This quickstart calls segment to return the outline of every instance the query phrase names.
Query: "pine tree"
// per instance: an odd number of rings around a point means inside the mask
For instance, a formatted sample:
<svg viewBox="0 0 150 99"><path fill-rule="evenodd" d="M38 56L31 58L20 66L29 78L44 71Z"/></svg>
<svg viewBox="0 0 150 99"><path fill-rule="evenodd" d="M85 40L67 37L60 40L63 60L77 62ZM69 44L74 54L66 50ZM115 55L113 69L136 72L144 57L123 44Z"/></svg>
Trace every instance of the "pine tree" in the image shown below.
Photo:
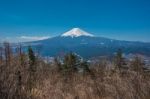
<svg viewBox="0 0 150 99"><path fill-rule="evenodd" d="M63 69L66 71L72 71L73 72L77 70L77 57L74 53L71 53L67 54L64 58L64 62Z"/></svg>
<svg viewBox="0 0 150 99"><path fill-rule="evenodd" d="M81 65L85 73L86 72L90 72L89 66L87 62L85 61L83 61L82 63L81 61Z"/></svg>
<svg viewBox="0 0 150 99"><path fill-rule="evenodd" d="M32 93L32 89L34 88L36 80L36 74L35 76L36 70L36 65L35 67L36 63L35 65L36 59L35 55L31 47L29 45L28 50L29 64L29 73L28 86L30 93ZM32 99L32 95L29 97Z"/></svg>
<svg viewBox="0 0 150 99"><path fill-rule="evenodd" d="M122 66L123 66L125 62L124 61L123 54L121 49L118 49L118 50L115 57L115 63L116 69L119 69L120 70Z"/></svg>
<svg viewBox="0 0 150 99"><path fill-rule="evenodd" d="M31 47L29 46L28 50L29 62L30 66L36 65L35 64L35 59L36 59L33 51ZM32 69L33 69L33 68L32 67Z"/></svg>

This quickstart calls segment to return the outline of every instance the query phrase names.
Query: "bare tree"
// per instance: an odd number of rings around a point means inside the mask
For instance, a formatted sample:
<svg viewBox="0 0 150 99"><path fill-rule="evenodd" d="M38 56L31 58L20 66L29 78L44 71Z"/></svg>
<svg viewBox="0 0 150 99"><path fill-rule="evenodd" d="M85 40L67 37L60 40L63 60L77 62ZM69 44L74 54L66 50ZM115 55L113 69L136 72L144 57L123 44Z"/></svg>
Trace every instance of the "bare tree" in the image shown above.
<svg viewBox="0 0 150 99"><path fill-rule="evenodd" d="M4 42L4 46L5 56L6 65L10 65L11 57L11 51L10 44L8 42Z"/></svg>
<svg viewBox="0 0 150 99"><path fill-rule="evenodd" d="M0 62L4 61L3 60L3 49L4 48L0 47Z"/></svg>
<svg viewBox="0 0 150 99"><path fill-rule="evenodd" d="M134 56L136 57L132 60L134 61L131 61L131 69L139 73L143 72L143 69L144 63L140 57L138 56Z"/></svg>

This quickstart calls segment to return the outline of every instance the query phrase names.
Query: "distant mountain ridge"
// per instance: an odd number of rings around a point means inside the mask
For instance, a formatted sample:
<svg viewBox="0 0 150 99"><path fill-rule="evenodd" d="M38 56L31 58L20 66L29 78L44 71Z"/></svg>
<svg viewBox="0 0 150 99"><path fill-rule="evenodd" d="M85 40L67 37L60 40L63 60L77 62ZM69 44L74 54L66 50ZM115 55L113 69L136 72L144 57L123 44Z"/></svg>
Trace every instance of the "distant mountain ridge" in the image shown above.
<svg viewBox="0 0 150 99"><path fill-rule="evenodd" d="M30 44L37 49L39 49L42 55L45 56L59 56L63 55L68 52L74 52L86 58L90 58L92 57L109 55L110 56L114 55L115 52L120 48L122 49L124 53L128 54L131 53L136 54L136 53L145 55L150 56L150 43L137 42L123 41L111 39L106 38L102 37L97 37L93 35L78 28L75 28L71 30L59 36L58 36L44 40L36 41L28 43L26 44Z"/></svg>

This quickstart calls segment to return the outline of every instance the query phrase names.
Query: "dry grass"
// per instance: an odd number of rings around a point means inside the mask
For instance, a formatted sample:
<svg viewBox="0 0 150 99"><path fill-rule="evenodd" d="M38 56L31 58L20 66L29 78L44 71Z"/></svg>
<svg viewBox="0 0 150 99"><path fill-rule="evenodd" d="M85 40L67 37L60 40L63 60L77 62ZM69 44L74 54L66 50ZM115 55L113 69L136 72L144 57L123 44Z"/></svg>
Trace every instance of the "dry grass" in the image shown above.
<svg viewBox="0 0 150 99"><path fill-rule="evenodd" d="M41 59L37 60L37 70L35 73L36 76L34 80L34 86L33 86L31 91L29 91L28 86L28 81L29 75L28 66L29 68L28 60L24 54L23 58L24 57L23 63L21 65L20 61L17 56L13 55L10 61L11 65L6 65L5 60L1 60L0 65L0 99L150 99L150 74L146 72L139 73L135 71L130 70L126 70L122 71L113 70L113 68L105 68L109 65L111 65L111 67L114 67L113 64L104 64L102 63L92 64L92 68L89 68L91 72L85 73L72 72L65 74L57 69L57 66L54 64L47 64L40 60ZM21 81L17 80L21 75ZM20 74L16 73L20 70Z"/></svg>
<svg viewBox="0 0 150 99"><path fill-rule="evenodd" d="M93 73L97 76L93 78L90 74L83 75L78 73L72 74L66 77L67 76L62 76L62 74L61 73L53 72L54 73L49 73L49 75L45 75L45 79L42 80L41 83L37 84L36 92L35 97L36 95L36 99L81 99L149 99L150 95L150 83L149 77L145 78L144 77L143 75L137 75L136 72L129 72L126 75L122 76L118 73L115 73L111 75L106 75L102 80L100 75L97 75L97 73Z"/></svg>

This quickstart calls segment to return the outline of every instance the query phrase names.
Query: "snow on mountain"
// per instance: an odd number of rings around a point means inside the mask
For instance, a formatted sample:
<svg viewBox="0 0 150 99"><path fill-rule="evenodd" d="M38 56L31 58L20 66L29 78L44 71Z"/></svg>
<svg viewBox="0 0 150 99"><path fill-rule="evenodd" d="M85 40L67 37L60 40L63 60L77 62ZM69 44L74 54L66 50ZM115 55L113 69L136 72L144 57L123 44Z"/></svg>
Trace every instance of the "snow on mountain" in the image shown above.
<svg viewBox="0 0 150 99"><path fill-rule="evenodd" d="M63 37L73 37L71 38L75 37L84 36L88 36L92 37L95 36L91 34L84 31L79 28L73 28L73 29L61 35Z"/></svg>
<svg viewBox="0 0 150 99"><path fill-rule="evenodd" d="M106 38L97 36L92 37L94 36L78 28L75 28L71 30L59 36L53 37L51 38L38 41L30 42L24 44L29 45L30 45L34 46L35 49L39 49L39 47L41 52L40 52L42 56L48 56L53 57L65 55L65 54L70 52L74 52L82 56L87 59L90 58L98 56L114 56L114 52L115 54L117 50L121 48L124 52L126 54L132 53L133 54L141 53L142 54L150 57L150 47L149 49L150 43L137 42L123 41Z"/></svg>

